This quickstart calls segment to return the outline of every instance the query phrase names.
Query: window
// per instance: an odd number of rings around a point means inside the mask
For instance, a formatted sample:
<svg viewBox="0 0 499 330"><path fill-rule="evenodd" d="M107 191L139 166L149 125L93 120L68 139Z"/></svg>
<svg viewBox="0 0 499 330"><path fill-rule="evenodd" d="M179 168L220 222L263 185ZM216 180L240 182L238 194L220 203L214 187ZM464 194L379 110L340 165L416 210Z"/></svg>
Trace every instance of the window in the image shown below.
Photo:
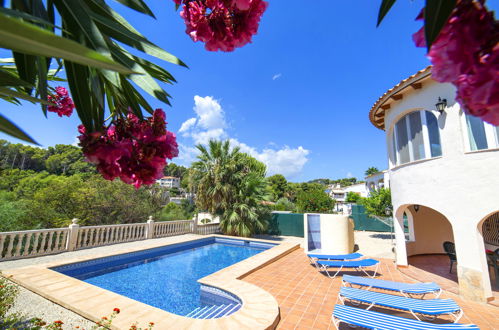
<svg viewBox="0 0 499 330"><path fill-rule="evenodd" d="M480 118L473 116L465 114L464 119L466 127L466 132L468 145L467 147L469 151L475 151L488 149L495 148L499 148L499 128L487 123L483 122Z"/></svg>
<svg viewBox="0 0 499 330"><path fill-rule="evenodd" d="M393 136L393 153L394 164L398 165L422 159L441 156L442 155L438 124L436 117L429 111L417 111L409 114L400 119L395 125Z"/></svg>
<svg viewBox="0 0 499 330"><path fill-rule="evenodd" d="M477 150L487 149L488 147L486 135L484 122L479 118L474 116L466 115L466 120L469 140L470 146L470 150L474 151Z"/></svg>
<svg viewBox="0 0 499 330"><path fill-rule="evenodd" d="M442 152L440 142L438 123L436 117L430 112L426 111L425 113L426 117L426 121L428 129L429 141L430 145L430 149L432 157L437 157L442 155Z"/></svg>

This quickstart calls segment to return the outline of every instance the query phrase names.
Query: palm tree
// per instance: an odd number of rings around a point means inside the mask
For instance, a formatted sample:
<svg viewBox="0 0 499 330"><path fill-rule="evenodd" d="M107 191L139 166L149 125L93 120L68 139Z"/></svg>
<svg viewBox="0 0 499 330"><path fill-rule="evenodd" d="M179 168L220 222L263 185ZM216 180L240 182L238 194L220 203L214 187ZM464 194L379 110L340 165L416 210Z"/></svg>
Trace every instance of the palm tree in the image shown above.
<svg viewBox="0 0 499 330"><path fill-rule="evenodd" d="M371 175L379 172L378 168L374 167L369 167L365 172L366 177Z"/></svg>
<svg viewBox="0 0 499 330"><path fill-rule="evenodd" d="M265 228L267 222L263 219L264 211L261 203L265 198L265 175L266 169L265 165L247 154L241 153L239 147L231 147L229 141L218 141L210 140L207 147L200 145L196 146L200 153L197 161L192 164L189 179L190 189L196 193L196 202L198 207L221 217L221 228L224 233L241 236L249 236L257 231Z"/></svg>

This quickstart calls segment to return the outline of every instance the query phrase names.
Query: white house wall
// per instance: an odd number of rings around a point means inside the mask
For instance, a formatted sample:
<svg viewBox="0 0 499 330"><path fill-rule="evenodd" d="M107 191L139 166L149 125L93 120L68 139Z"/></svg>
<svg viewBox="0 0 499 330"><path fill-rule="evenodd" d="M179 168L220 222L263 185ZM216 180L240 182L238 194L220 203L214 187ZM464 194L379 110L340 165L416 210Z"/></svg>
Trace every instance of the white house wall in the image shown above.
<svg viewBox="0 0 499 330"><path fill-rule="evenodd" d="M451 84L440 84L428 79L423 84L423 88L404 93L402 100L393 102L390 109L386 111L385 122L389 161L389 174L394 214L409 205L419 204L433 209L444 215L452 225L458 260L458 270L460 289L463 294L473 299L482 300L491 295L490 283L488 277L483 241L478 228L479 223L488 215L499 210L499 149L473 152L466 152L460 109L458 104L454 102L455 90ZM392 140L392 128L397 121L406 114L415 110L433 110L439 125L442 156L431 159L421 160L394 167ZM438 97L445 98L450 102L443 115L434 110ZM406 251L400 251L398 263L403 265ZM405 240L399 232L397 240ZM402 246L399 241L398 248Z"/></svg>

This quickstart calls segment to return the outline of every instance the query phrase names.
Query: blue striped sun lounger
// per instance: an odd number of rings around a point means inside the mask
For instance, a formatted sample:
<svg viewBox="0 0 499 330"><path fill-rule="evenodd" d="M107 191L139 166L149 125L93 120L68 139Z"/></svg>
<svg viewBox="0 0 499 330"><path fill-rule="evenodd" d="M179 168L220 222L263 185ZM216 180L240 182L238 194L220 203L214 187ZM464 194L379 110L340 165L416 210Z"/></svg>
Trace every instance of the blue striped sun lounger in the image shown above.
<svg viewBox="0 0 499 330"><path fill-rule="evenodd" d="M341 271L345 268L352 268L358 271L362 271L368 276L372 277L376 276L379 264L379 260L369 259L362 259L360 260L354 260L350 261L346 260L341 261L331 260L316 260L317 264L320 266L319 271L324 271L331 278L335 278L338 274ZM372 276L367 273L365 268L375 266L374 275ZM332 276L328 270L328 269L331 268L339 268Z"/></svg>
<svg viewBox="0 0 499 330"><path fill-rule="evenodd" d="M411 297L416 295L423 299L426 294L434 294L437 299L442 292L441 288L437 284L432 282L420 283L406 283L376 279L367 278L358 276L344 275L342 281L342 283L345 287L347 284L353 287L353 285L357 285L361 288L369 290L372 288L398 292L407 297Z"/></svg>
<svg viewBox="0 0 499 330"><path fill-rule="evenodd" d="M322 254L312 253L308 253L307 255L311 263L315 265L319 270L320 268L321 267L317 264L317 260L349 260L358 259L363 257L363 255L359 253L342 254L336 255Z"/></svg>
<svg viewBox="0 0 499 330"><path fill-rule="evenodd" d="M415 320L362 309L343 305L336 305L332 315L332 320L337 330L341 322L346 323L350 325L364 327L369 329L384 330L414 330L418 329L431 330L479 330L478 326L471 324L462 324L456 323L438 324Z"/></svg>
<svg viewBox="0 0 499 330"><path fill-rule="evenodd" d="M453 299L430 299L426 300L410 298L401 296L347 287L342 287L338 296L340 301L344 303L345 299L349 301L353 304L360 303L364 303L368 304L366 311L376 305L410 312L418 321L422 319L416 314L420 314L429 319L434 319L436 316L448 314L454 317L454 322L459 321L463 314L463 312Z"/></svg>

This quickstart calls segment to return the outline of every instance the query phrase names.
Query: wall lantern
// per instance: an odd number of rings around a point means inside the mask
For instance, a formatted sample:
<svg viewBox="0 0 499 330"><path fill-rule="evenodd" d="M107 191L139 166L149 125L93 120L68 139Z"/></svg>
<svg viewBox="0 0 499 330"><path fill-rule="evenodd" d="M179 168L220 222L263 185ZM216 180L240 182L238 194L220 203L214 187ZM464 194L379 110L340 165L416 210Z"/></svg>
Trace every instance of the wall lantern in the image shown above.
<svg viewBox="0 0 499 330"><path fill-rule="evenodd" d="M444 111L447 105L447 100L445 99L441 99L439 96L438 101L435 105L437 110L442 114Z"/></svg>
<svg viewBox="0 0 499 330"><path fill-rule="evenodd" d="M416 213L419 211L420 207L421 206L416 204L414 205L413 206L413 207Z"/></svg>
<svg viewBox="0 0 499 330"><path fill-rule="evenodd" d="M388 217L389 216L392 214L392 206L387 206L385 209L385 213Z"/></svg>

